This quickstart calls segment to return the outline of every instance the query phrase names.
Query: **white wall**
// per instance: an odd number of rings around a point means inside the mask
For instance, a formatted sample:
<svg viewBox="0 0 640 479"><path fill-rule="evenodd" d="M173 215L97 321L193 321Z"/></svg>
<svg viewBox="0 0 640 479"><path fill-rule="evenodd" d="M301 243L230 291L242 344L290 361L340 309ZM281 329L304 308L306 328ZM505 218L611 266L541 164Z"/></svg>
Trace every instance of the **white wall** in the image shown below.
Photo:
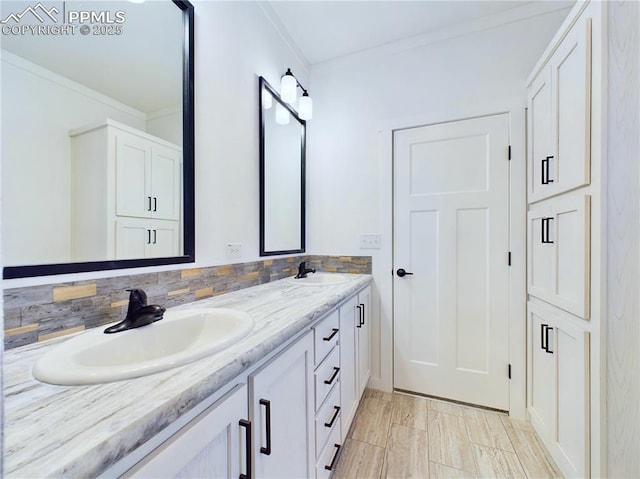
<svg viewBox="0 0 640 479"><path fill-rule="evenodd" d="M208 2L200 1L195 3L196 21L196 212L196 263L203 266L259 259L259 164L258 77L263 75L272 86L278 88L280 77L289 66L304 85L308 77L304 64L299 61L267 19L258 4L251 2ZM240 257L227 257L224 247L229 242L243 244Z"/></svg>
<svg viewBox="0 0 640 479"><path fill-rule="evenodd" d="M564 9L499 26L470 24L470 33L459 29L449 39L441 35L421 42L408 42L342 58L312 66L310 91L314 99L314 119L309 123L308 186L308 234L310 250L315 254L372 254L375 280L380 296L374 315L372 384L387 389L391 387L392 336L391 317L391 192L391 158L382 151L382 140L378 133L392 124L409 126L458 119L466 116L492 113L506 105L517 105L521 113L526 103L525 82L527 76L568 12ZM360 233L382 233L382 248L378 250L359 250Z"/></svg>

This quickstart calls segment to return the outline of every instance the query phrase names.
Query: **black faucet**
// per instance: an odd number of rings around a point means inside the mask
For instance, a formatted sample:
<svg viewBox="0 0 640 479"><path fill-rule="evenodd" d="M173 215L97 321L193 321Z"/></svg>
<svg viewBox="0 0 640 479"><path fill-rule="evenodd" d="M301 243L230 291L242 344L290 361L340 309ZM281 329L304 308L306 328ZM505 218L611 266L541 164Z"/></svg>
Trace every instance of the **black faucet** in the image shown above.
<svg viewBox="0 0 640 479"><path fill-rule="evenodd" d="M104 333L108 334L115 333L147 325L162 319L166 308L156 305L147 305L147 294L142 289L130 289L129 303L126 317L123 321L105 329Z"/></svg>
<svg viewBox="0 0 640 479"><path fill-rule="evenodd" d="M298 269L298 273L295 277L295 279L299 279L306 278L308 273L315 273L316 271L317 270L313 269L306 268L306 262L304 261L299 264Z"/></svg>

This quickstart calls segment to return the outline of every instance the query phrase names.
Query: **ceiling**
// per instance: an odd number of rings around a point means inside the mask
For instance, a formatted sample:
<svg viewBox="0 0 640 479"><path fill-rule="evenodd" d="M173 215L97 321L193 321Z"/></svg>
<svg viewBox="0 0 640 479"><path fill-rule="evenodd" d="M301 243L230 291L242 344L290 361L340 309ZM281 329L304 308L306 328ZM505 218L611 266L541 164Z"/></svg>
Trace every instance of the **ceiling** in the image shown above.
<svg viewBox="0 0 640 479"><path fill-rule="evenodd" d="M510 10L517 17L519 12L523 17L531 15L533 4L549 9L565 8L573 5L574 0L535 1L523 0L474 0L356 1L334 1L330 0L302 1L271 1L262 2L268 14L275 15L308 64L313 64L416 36L434 32L467 22L503 13Z"/></svg>

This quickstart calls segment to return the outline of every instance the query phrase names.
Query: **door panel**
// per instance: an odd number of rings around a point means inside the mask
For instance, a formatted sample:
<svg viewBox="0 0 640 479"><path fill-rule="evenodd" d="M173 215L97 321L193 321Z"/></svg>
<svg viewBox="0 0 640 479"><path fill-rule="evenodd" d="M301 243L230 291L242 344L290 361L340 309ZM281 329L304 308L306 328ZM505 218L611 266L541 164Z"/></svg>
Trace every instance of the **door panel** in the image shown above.
<svg viewBox="0 0 640 479"><path fill-rule="evenodd" d="M120 216L143 217L150 217L151 211L150 183L151 171L151 151L148 141L133 135L119 131L115 137L116 145L116 215Z"/></svg>
<svg viewBox="0 0 640 479"><path fill-rule="evenodd" d="M394 132L394 265L414 274L401 278L395 275L394 286L395 387L506 410L509 408L507 371L509 326L508 309L509 270L507 261L509 230L508 226L509 182L508 166L509 122L507 114L484 117Z"/></svg>

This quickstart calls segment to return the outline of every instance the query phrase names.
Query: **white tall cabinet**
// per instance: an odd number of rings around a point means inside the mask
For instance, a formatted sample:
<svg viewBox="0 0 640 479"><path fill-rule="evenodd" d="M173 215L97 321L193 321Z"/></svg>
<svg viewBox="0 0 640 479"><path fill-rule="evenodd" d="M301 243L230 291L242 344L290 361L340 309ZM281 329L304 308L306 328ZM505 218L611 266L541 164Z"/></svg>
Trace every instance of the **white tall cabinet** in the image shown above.
<svg viewBox="0 0 640 479"><path fill-rule="evenodd" d="M565 477L600 476L600 359L599 341L601 325L601 226L602 50L603 40L602 15L603 5L599 2L577 3L528 78L528 314L528 380L527 409L533 425Z"/></svg>
<svg viewBox="0 0 640 479"><path fill-rule="evenodd" d="M179 256L181 249L182 152L180 147L143 132L111 120L71 132L72 164L72 249L75 261L113 260L171 256Z"/></svg>

